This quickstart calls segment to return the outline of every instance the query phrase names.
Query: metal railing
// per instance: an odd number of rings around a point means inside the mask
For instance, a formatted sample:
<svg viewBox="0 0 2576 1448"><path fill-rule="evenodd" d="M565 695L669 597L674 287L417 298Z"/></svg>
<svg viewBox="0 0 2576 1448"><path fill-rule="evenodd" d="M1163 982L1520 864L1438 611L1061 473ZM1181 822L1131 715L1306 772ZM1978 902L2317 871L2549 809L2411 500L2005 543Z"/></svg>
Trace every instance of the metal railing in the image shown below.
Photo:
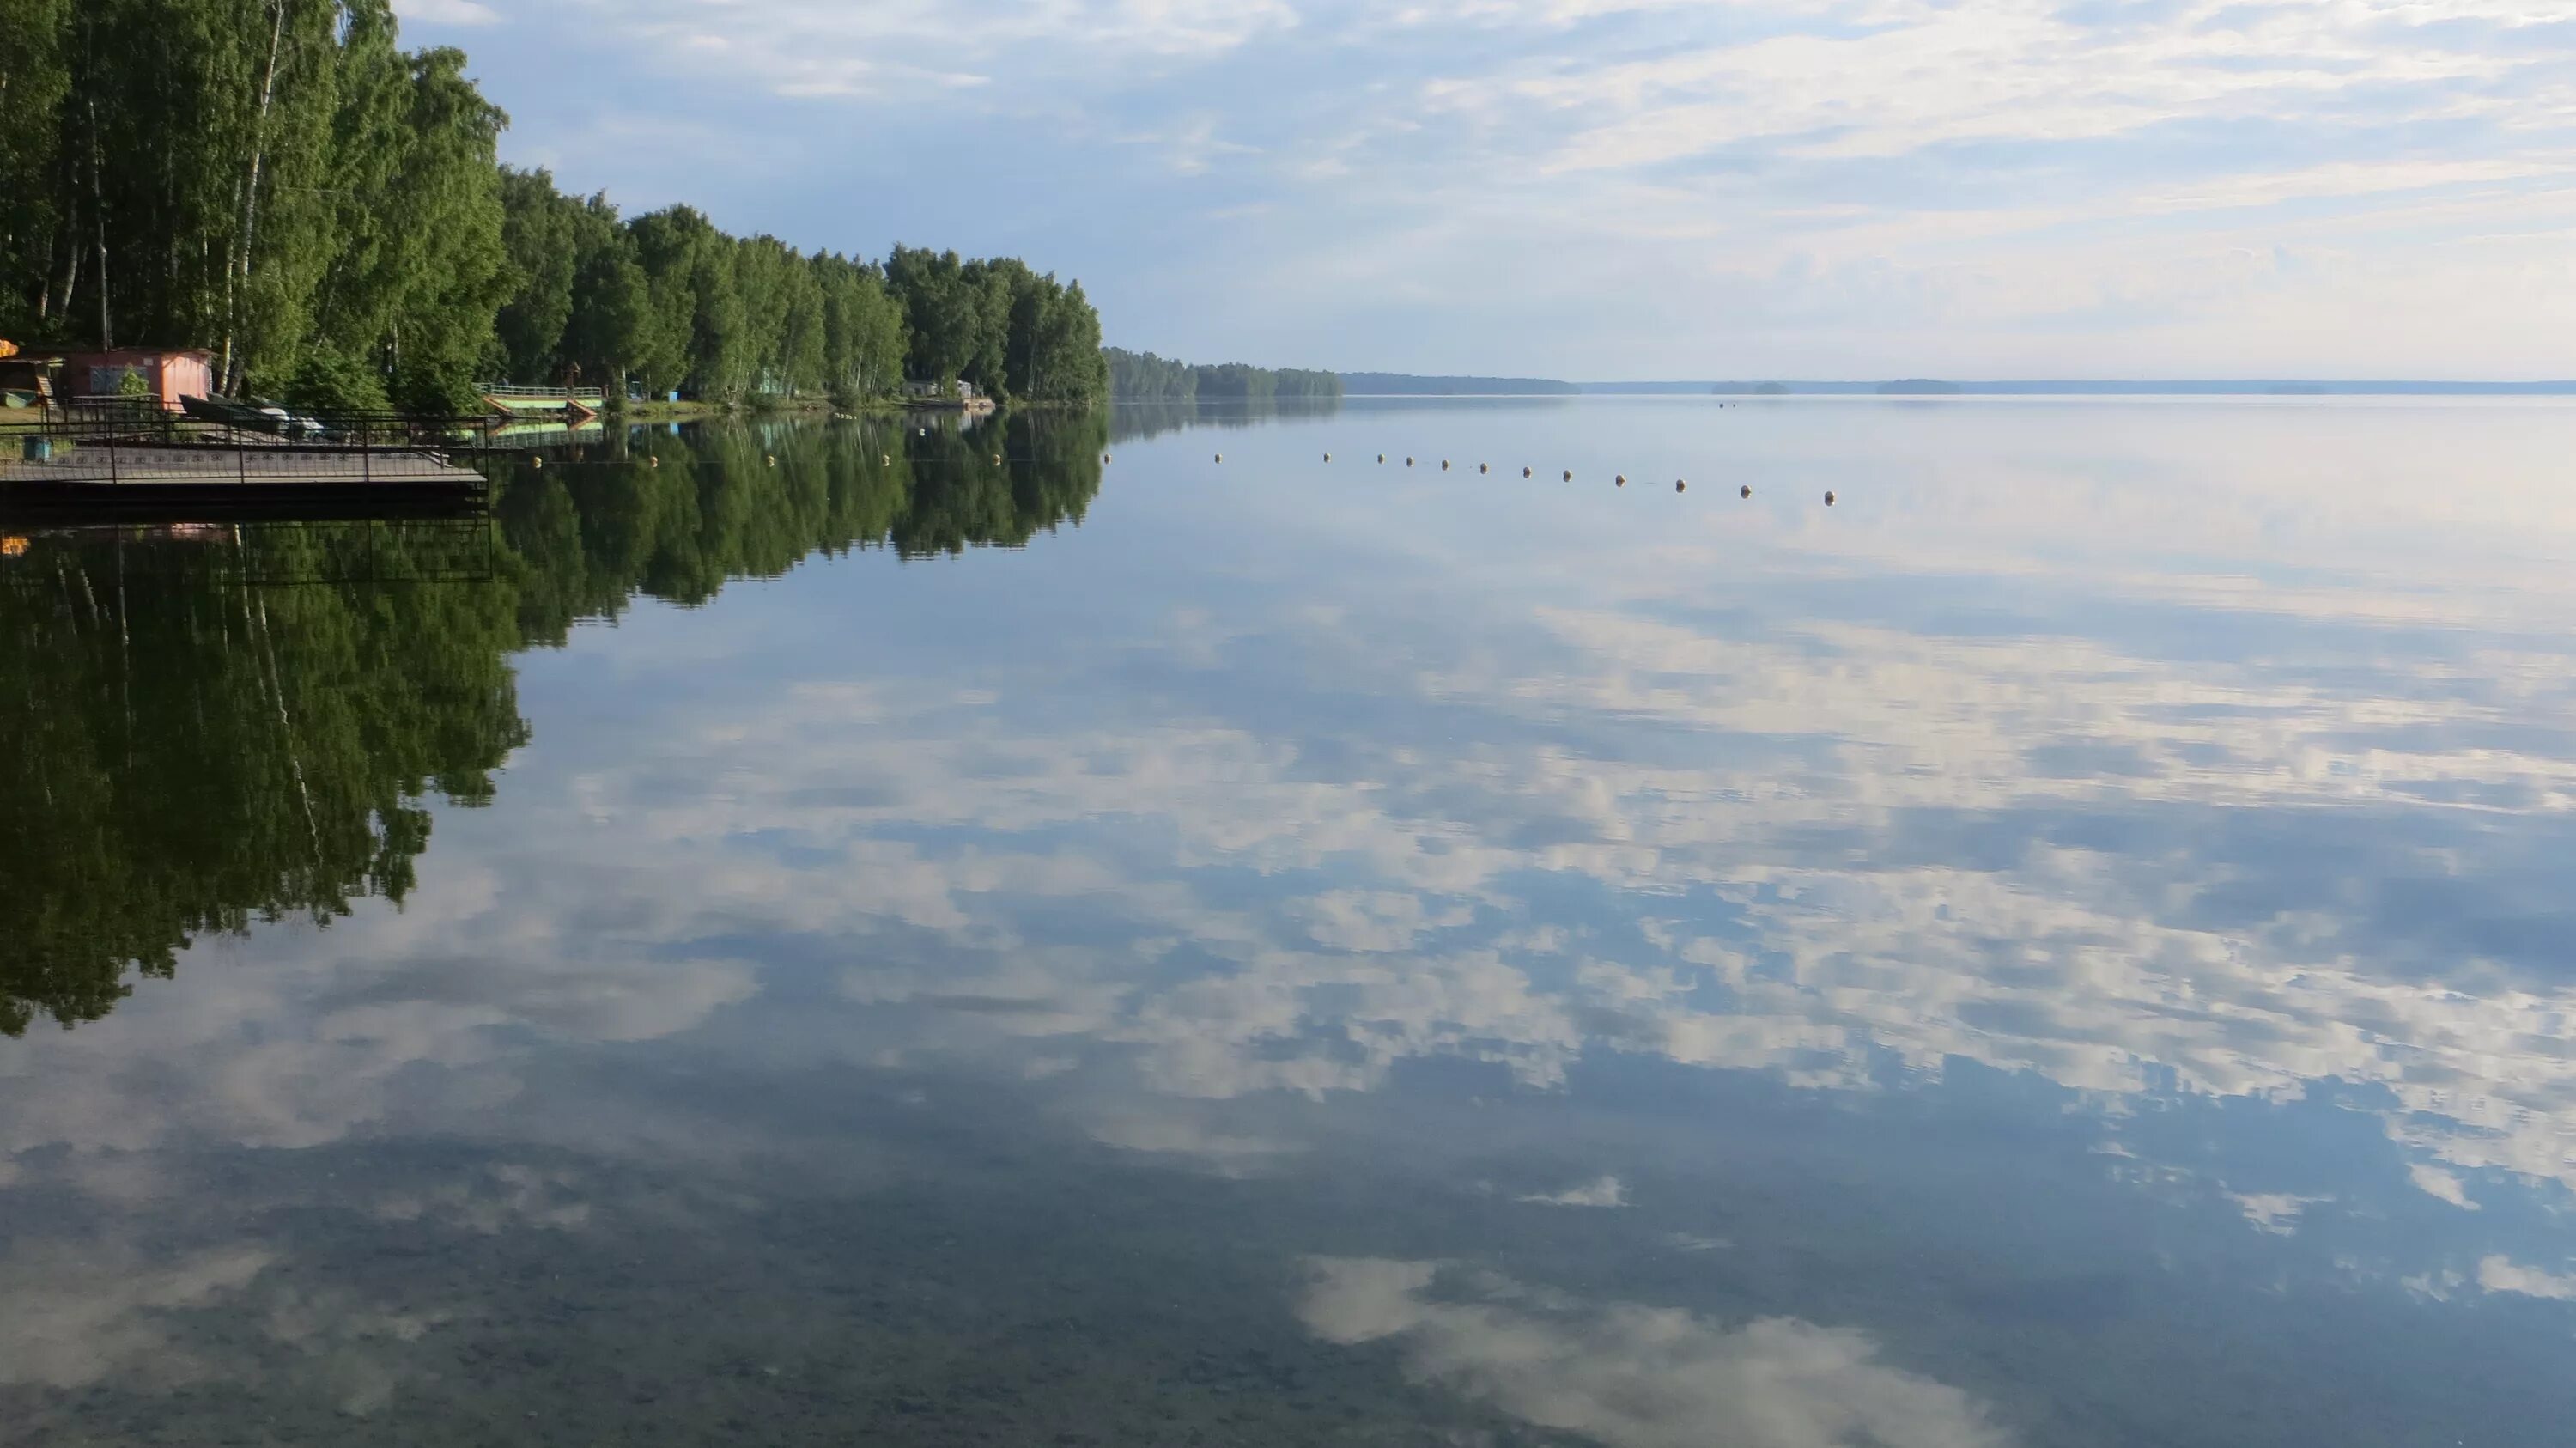
<svg viewBox="0 0 2576 1448"><path fill-rule="evenodd" d="M578 402L595 408L604 403L607 394L603 388L567 388L495 383L478 385L478 394L497 400L557 401Z"/></svg>
<svg viewBox="0 0 2576 1448"><path fill-rule="evenodd" d="M0 425L0 488L36 488L48 483L389 482L480 483L481 476L457 461L505 446L484 430L485 419L386 414L347 414L320 418L316 434L295 436L156 413L114 418L52 416L35 425Z"/></svg>

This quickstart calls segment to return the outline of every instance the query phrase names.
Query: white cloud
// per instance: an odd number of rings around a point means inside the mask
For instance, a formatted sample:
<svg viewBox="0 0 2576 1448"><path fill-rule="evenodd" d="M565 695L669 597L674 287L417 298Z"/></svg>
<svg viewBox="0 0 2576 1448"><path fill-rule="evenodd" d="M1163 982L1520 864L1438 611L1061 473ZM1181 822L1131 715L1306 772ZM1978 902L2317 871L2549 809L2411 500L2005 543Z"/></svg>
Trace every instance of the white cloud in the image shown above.
<svg viewBox="0 0 2576 1448"><path fill-rule="evenodd" d="M2295 1234L2298 1221L2308 1207L2332 1199L2280 1193L2247 1194L2229 1193L2248 1221L2264 1232L2283 1236Z"/></svg>
<svg viewBox="0 0 2576 1448"><path fill-rule="evenodd" d="M2480 1262L2477 1278L2479 1285L2488 1292L2561 1300L2576 1300L2576 1274L2554 1274L2538 1268L2519 1265L2504 1256L2493 1254Z"/></svg>
<svg viewBox="0 0 2576 1448"><path fill-rule="evenodd" d="M1283 0L1007 0L981 7L964 23L953 6L914 0L851 5L831 0L768 0L757 6L726 6L716 27L706 6L687 0L633 0L616 8L617 39L689 49L732 81L785 97L916 102L939 91L988 85L999 75L1022 81L1043 73L1097 80L1125 63L1154 67L1208 59L1296 25L1297 13Z"/></svg>
<svg viewBox="0 0 2576 1448"><path fill-rule="evenodd" d="M2471 1211L2480 1210L2480 1205L2467 1196L2464 1184L2457 1175L2423 1163L2417 1163L2410 1167L2409 1180L2414 1186L2432 1196Z"/></svg>
<svg viewBox="0 0 2576 1448"><path fill-rule="evenodd" d="M1628 1206L1626 1187L1615 1175L1606 1175L1593 1182L1552 1193L1522 1195L1514 1199L1524 1203L1562 1207L1589 1208L1615 1208Z"/></svg>
<svg viewBox="0 0 2576 1448"><path fill-rule="evenodd" d="M1298 1309L1317 1336L1342 1344L1396 1343L1411 1374L1546 1428L1575 1433L1615 1448L1844 1448L1860 1442L1891 1448L1999 1448L2010 1439L1966 1393L1879 1361L1876 1344L1864 1333L1776 1317L1727 1328L1681 1311L1625 1304L1591 1308L1507 1283L1487 1282L1476 1301L1434 1297L1435 1281L1448 1288L1435 1263L1364 1259L1321 1259Z"/></svg>
<svg viewBox="0 0 2576 1448"><path fill-rule="evenodd" d="M857 107L918 169L890 162L934 217L956 154L1029 153L1006 201L981 198L974 214L1055 247L1106 304L1111 340L1189 355L1572 376L2576 374L2576 54L2526 0L2325 0L2250 13L2223 0L2119 9L2055 0L1741 0L1728 4L1481 0L1384 6L1360 0L1005 0L964 23L929 0L854 5L798 0L712 9L685 0L640 0L594 31L636 68L687 72L695 117L726 130L748 167L782 151L771 96ZM636 194L668 198L668 180L608 148L566 145L581 109L551 101L509 144L591 173L626 169ZM813 217L814 176L728 173L702 182L753 215ZM803 244L847 246L913 210L900 197L855 211ZM1155 137L1168 164L1141 168L1119 141Z"/></svg>
<svg viewBox="0 0 2576 1448"><path fill-rule="evenodd" d="M488 5L475 0L395 0L394 9L403 22L437 25L480 27L498 24L501 17Z"/></svg>

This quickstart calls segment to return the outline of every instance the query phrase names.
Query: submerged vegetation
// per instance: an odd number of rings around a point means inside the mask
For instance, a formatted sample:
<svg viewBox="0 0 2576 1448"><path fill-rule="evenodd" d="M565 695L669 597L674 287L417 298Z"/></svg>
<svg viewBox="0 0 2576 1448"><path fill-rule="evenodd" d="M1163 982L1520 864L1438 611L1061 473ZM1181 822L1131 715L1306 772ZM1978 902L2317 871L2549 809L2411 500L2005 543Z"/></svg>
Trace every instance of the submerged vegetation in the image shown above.
<svg viewBox="0 0 2576 1448"><path fill-rule="evenodd" d="M314 405L455 410L471 404L477 381L618 383L719 398L816 396L856 401L892 396L905 380L968 381L994 397L1081 402L1106 395L1097 316L1081 289L1015 261L900 248L881 263L727 234L686 206L625 219L602 197L568 198L545 172L511 172L496 161L506 115L482 95L456 48L403 50L389 0L0 0L0 336L43 344L201 346L215 352L218 388L272 392Z"/></svg>
<svg viewBox="0 0 2576 1448"><path fill-rule="evenodd" d="M580 465L520 466L499 493L493 530L474 529L473 568L458 570L454 534L343 524L14 538L0 581L0 797L0 1036L49 1018L66 1026L103 1017L128 993L133 972L167 976L190 941L282 917L329 921L367 895L403 900L431 831L430 799L475 806L494 797L494 772L530 735L519 712L511 653L564 642L576 621L615 617L637 596L701 604L736 578L778 576L811 554L880 547L909 558L1020 544L1083 514L1100 483L1106 422L1094 413L961 431L868 424L723 428L627 445ZM268 587L249 580L355 557L402 584Z"/></svg>

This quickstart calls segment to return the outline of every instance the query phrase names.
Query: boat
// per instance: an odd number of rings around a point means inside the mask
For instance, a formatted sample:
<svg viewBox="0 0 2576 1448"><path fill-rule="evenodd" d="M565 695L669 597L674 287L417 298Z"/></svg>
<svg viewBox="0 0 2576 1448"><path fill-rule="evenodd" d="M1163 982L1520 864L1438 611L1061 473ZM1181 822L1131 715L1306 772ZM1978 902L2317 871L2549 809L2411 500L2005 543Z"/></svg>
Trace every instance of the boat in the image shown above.
<svg viewBox="0 0 2576 1448"><path fill-rule="evenodd" d="M330 431L316 419L298 416L281 407L255 400L192 396L180 398L184 414L197 421L289 438L318 438L328 436Z"/></svg>

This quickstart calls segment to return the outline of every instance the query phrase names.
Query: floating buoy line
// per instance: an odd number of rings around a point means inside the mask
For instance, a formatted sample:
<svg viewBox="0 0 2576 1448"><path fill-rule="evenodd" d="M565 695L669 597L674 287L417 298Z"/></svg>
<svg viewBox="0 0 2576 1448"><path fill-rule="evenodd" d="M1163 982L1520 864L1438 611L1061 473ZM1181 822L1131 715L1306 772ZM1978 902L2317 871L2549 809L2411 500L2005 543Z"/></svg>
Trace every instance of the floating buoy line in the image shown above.
<svg viewBox="0 0 2576 1448"><path fill-rule="evenodd" d="M1677 477L1672 484L1676 495L1687 495L1689 488L1688 478ZM1738 485L1738 499L1750 501L1755 493L1750 482ZM1823 495L1824 506L1831 508L1839 503L1839 494L1828 489ZM1495 470L1491 462L1477 462L1476 471L1479 476L1491 476ZM1625 473L1614 473L1611 478L1613 487L1624 489L1629 480ZM1443 473L1452 472L1456 466L1454 459L1437 459L1439 468ZM1407 468L1415 467L1424 460L1414 455L1403 455L1402 462ZM1523 464L1518 471L1523 479L1535 478L1536 468ZM1575 482L1576 472L1572 469L1563 469L1558 476L1565 482ZM1370 455L1382 466L1390 460L1390 453L1378 452ZM1323 463L1331 464L1337 454L1325 451L1320 454ZM1222 453L1214 455L1215 462L1223 463ZM1109 461L1108 454L1103 454L1103 464Z"/></svg>
<svg viewBox="0 0 2576 1448"><path fill-rule="evenodd" d="M553 458L551 464L558 467L613 467L640 463L646 468L659 470L663 459L657 454L604 458ZM994 466L1046 461L1038 456L1018 457L999 452L989 455ZM551 465L547 453L526 454L527 467L541 471ZM1839 492L1830 488L1822 493L1822 504L1829 509L1839 505ZM1739 484L1738 499L1750 501L1755 493L1750 482ZM781 465L775 453L761 455L764 466L774 470ZM1613 487L1624 489L1629 480L1625 473L1613 473L1611 480ZM1479 476L1491 476L1494 470L1491 462L1478 462L1475 469ZM1677 494L1688 494L1687 478L1675 478L1672 490ZM892 467L895 461L890 453L880 453L877 460L879 467ZM1437 459L1443 473L1455 471L1454 459ZM1536 469L1528 464L1519 469L1522 479L1535 478ZM1424 461L1414 455L1405 455L1402 462L1409 469ZM1576 481L1575 469L1562 469L1559 475L1564 482ZM1099 461L1105 468L1114 461L1114 452L1103 451ZM1331 464L1337 454L1327 450L1320 454L1323 463ZM1211 454L1212 463L1220 465L1226 460L1222 451ZM1381 452L1372 455L1378 464L1385 464L1391 455Z"/></svg>

